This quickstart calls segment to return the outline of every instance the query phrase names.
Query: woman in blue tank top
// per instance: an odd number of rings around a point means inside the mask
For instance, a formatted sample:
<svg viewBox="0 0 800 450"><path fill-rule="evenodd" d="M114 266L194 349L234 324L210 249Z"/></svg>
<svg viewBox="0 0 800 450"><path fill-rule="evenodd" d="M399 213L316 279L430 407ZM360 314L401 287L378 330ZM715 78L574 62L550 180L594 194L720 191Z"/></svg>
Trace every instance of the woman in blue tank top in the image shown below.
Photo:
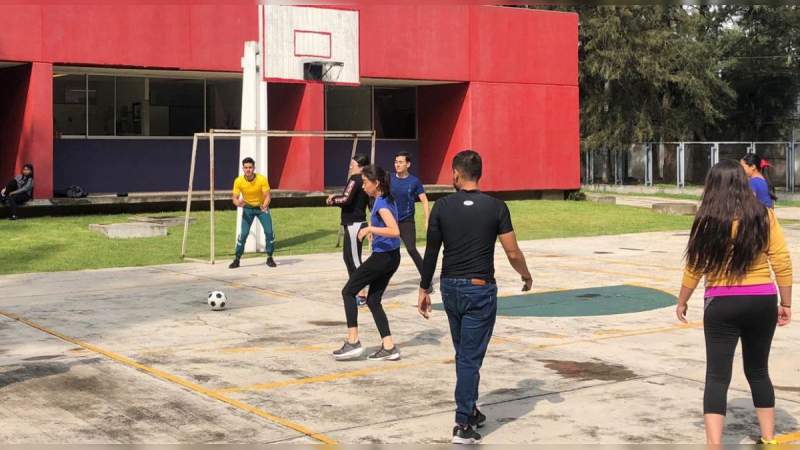
<svg viewBox="0 0 800 450"><path fill-rule="evenodd" d="M754 153L748 153L739 161L749 178L750 182L750 186L759 201L768 208L774 208L774 203L777 198L774 188L769 181L766 171L769 166L767 160Z"/></svg>

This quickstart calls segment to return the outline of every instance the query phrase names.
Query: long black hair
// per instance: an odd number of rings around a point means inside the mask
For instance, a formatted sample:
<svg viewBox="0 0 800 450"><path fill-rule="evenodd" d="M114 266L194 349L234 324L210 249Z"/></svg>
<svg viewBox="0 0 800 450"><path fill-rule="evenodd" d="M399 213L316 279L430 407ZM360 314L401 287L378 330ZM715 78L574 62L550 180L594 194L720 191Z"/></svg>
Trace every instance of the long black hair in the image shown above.
<svg viewBox="0 0 800 450"><path fill-rule="evenodd" d="M362 176L373 182L378 182L378 187L382 193L382 196L386 198L389 202L394 202L394 199L391 193L391 182L389 173L382 168L376 165L368 165L362 169Z"/></svg>
<svg viewBox="0 0 800 450"><path fill-rule="evenodd" d="M739 281L746 276L747 270L753 262L767 247L769 236L769 218L767 208L754 196L743 168L736 161L724 160L712 167L706 178L702 201L692 227L685 255L687 266L698 274L722 276L730 280Z"/></svg>
<svg viewBox="0 0 800 450"><path fill-rule="evenodd" d="M27 168L30 170L31 174L30 173L30 178L34 178L34 167L32 164L28 163L27 163L23 165L23 171L26 167Z"/></svg>
<svg viewBox="0 0 800 450"><path fill-rule="evenodd" d="M777 200L777 197L775 189L769 178L768 169L769 166L766 160L760 156L754 153L747 153L740 159L749 166L753 166L764 178L767 184L770 197L773 201Z"/></svg>

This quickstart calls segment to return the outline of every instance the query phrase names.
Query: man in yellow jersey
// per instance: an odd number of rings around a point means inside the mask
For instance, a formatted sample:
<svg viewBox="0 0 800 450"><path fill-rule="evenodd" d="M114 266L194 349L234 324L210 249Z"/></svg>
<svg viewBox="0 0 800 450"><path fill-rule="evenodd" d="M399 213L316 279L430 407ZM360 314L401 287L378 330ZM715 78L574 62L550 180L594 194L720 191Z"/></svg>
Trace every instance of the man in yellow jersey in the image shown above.
<svg viewBox="0 0 800 450"><path fill-rule="evenodd" d="M274 250L274 238L272 222L269 210L271 199L270 188L266 176L255 173L255 162L252 158L248 157L242 161L243 174L235 179L232 196L233 204L243 209L240 233L237 238L235 258L228 268L234 269L240 267L240 261L250 229L254 219L258 218L265 232L268 258L266 264L270 267L277 267L272 257Z"/></svg>

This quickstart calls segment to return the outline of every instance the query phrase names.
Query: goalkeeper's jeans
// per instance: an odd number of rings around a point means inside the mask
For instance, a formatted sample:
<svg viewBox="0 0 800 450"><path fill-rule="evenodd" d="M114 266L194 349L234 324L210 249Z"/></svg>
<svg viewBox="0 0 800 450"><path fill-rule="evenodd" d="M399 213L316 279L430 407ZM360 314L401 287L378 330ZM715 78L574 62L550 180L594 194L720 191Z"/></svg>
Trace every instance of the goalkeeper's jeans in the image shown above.
<svg viewBox="0 0 800 450"><path fill-rule="evenodd" d="M275 240L270 212L263 211L258 207L254 207L247 205L243 208L241 226L240 232L237 239L235 254L237 259L241 258L244 252L245 244L253 222L256 218L260 221L266 236L266 250L268 256L272 256L274 249L274 244Z"/></svg>

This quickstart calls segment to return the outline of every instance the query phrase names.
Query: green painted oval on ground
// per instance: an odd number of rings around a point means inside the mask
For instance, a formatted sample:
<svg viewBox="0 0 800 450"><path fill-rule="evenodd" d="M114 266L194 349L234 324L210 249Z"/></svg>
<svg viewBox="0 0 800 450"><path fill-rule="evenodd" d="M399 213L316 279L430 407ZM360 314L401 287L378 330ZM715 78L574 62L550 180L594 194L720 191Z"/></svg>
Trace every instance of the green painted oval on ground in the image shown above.
<svg viewBox="0 0 800 450"><path fill-rule="evenodd" d="M628 285L619 285L592 288L517 295L498 298L498 316L529 317L565 317L610 315L640 312L676 305L676 297L660 290ZM437 310L443 310L443 304L439 303L432 307Z"/></svg>

